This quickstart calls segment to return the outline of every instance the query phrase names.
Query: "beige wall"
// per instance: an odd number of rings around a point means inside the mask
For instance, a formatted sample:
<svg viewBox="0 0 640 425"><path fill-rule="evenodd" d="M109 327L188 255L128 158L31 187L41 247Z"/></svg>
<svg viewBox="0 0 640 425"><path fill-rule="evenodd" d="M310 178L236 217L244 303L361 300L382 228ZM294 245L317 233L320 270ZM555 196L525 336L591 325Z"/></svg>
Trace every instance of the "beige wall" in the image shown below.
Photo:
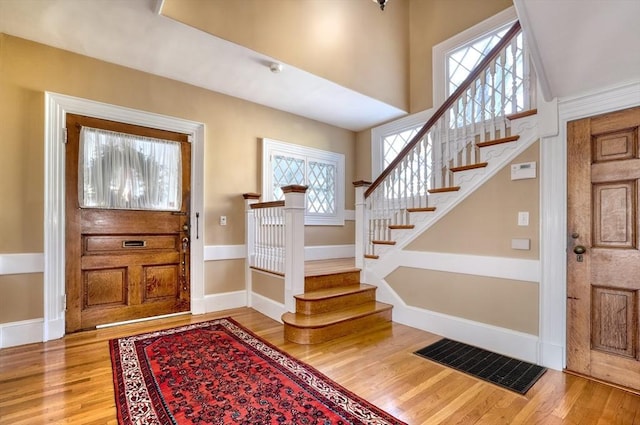
<svg viewBox="0 0 640 425"><path fill-rule="evenodd" d="M512 0L409 0L410 4L409 16L410 38L410 83L410 113L422 111L438 105L433 105L432 60L432 47L513 5ZM390 3L389 8L394 4Z"/></svg>
<svg viewBox="0 0 640 425"><path fill-rule="evenodd" d="M371 181L372 172L371 167L372 162L371 155L371 130L359 131L356 136L355 155L356 162L355 167L355 180L358 181L360 180Z"/></svg>
<svg viewBox="0 0 640 425"><path fill-rule="evenodd" d="M165 0L162 14L222 38L262 53L281 61L395 106L403 110L408 110L408 20L409 0L393 0L383 13L371 0L247 0L238 1L218 0Z"/></svg>
<svg viewBox="0 0 640 425"><path fill-rule="evenodd" d="M536 142L506 166L425 232L407 246L406 250L534 260L539 260L539 178L512 181L510 177L510 164L534 161L539 170L539 143ZM538 282L532 282L416 268L401 267L384 278L407 304L416 307L535 335L538 335ZM511 249L511 238L525 238L531 240L531 249L527 251ZM525 227L517 225L518 211L528 211L530 215L530 225Z"/></svg>
<svg viewBox="0 0 640 425"><path fill-rule="evenodd" d="M245 259L236 259L234 260L226 260L208 261L204 263L205 289L205 294L213 294L240 291L245 289Z"/></svg>
<svg viewBox="0 0 640 425"><path fill-rule="evenodd" d="M339 152L345 155L346 196L345 207L353 210L353 188L355 133L192 86L6 35L0 33L0 111L2 118L0 130L3 152L0 156L0 197L6 206L0 210L0 253L43 252L44 174L44 92L49 91L205 123L205 143L204 222L200 223L206 245L235 245L244 243L244 209L242 192L260 192L259 161L259 139L263 137ZM22 292L12 305L17 313L3 319L9 321L25 319L23 312L30 312L28 318L42 317L42 277L38 274L13 278L26 283L20 286ZM229 265L207 265L205 286L210 294L236 287L237 281L229 282L225 280L240 268L233 260ZM310 239L322 245L343 243L353 231L352 224L347 224L344 229L334 228L330 231L310 230ZM219 226L218 221L220 214L228 217L228 226ZM0 289L10 286L3 277ZM40 279L38 284L27 283L33 279ZM38 305L38 312L33 311L31 304Z"/></svg>
<svg viewBox="0 0 640 425"><path fill-rule="evenodd" d="M406 250L440 252L526 259L539 259L539 178L513 181L510 179L510 163L425 232L407 246ZM511 163L517 163L535 161L539 171L539 144L537 141ZM512 238L525 238L531 240L531 249L527 251L510 249ZM525 227L516 225L519 211L529 211L530 225Z"/></svg>
<svg viewBox="0 0 640 425"><path fill-rule="evenodd" d="M274 301L283 304L284 302L284 278L266 273L256 271L252 271L252 291Z"/></svg>
<svg viewBox="0 0 640 425"><path fill-rule="evenodd" d="M43 288L43 277L42 273L31 273L33 274L0 275L0 292L2 295L0 298L0 323L26 320L43 317L44 313L43 304L44 295Z"/></svg>
<svg viewBox="0 0 640 425"><path fill-rule="evenodd" d="M355 238L355 221L345 221L344 226L305 226L305 246L347 245L351 245L354 244ZM352 210L354 209L353 204L348 208ZM349 188L353 193L354 189Z"/></svg>
<svg viewBox="0 0 640 425"><path fill-rule="evenodd" d="M164 15L322 77L412 113L432 108L432 47L512 5L512 0L392 0L383 13L368 0L245 0L239 1L217 0L166 0L163 9Z"/></svg>
<svg viewBox="0 0 640 425"><path fill-rule="evenodd" d="M384 279L408 305L483 323L534 335L538 334L538 283L427 270L404 267L400 267Z"/></svg>

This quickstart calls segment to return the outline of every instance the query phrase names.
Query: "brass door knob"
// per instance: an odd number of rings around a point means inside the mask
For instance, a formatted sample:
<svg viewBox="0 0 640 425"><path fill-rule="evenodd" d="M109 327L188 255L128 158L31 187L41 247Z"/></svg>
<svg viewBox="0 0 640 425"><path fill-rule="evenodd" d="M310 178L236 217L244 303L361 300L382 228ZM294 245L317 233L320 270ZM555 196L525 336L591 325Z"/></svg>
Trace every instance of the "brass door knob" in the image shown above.
<svg viewBox="0 0 640 425"><path fill-rule="evenodd" d="M586 248L584 246L580 245L576 245L573 250L574 253L578 255L584 254L586 252Z"/></svg>

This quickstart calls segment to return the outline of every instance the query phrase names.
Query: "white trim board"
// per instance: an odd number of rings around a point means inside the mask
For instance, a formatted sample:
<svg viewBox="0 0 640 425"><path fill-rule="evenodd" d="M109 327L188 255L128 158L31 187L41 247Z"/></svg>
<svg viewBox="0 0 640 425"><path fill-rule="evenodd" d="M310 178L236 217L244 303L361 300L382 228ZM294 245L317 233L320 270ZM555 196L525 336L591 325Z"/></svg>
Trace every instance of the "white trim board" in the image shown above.
<svg viewBox="0 0 640 425"><path fill-rule="evenodd" d="M284 304L282 304L254 292L250 293L250 306L254 309L272 319L282 324L281 316L287 311Z"/></svg>
<svg viewBox="0 0 640 425"><path fill-rule="evenodd" d="M388 259L378 265L374 260L370 262L372 270L380 276L386 276L399 267L406 267L472 275L533 282L538 283L540 279L540 261L534 260L461 254L401 250L391 253Z"/></svg>
<svg viewBox="0 0 640 425"><path fill-rule="evenodd" d="M21 274L36 273L40 273L44 271L44 253L20 253L18 254L0 254L0 275Z"/></svg>
<svg viewBox="0 0 640 425"><path fill-rule="evenodd" d="M538 363L538 337L533 335L485 324L440 313L408 306L401 308L394 308L393 315L393 321L399 323L449 338L505 355L533 363Z"/></svg>
<svg viewBox="0 0 640 425"><path fill-rule="evenodd" d="M44 320L39 318L35 319L0 324L0 349L15 346L33 343L43 342L43 324Z"/></svg>
<svg viewBox="0 0 640 425"><path fill-rule="evenodd" d="M242 245L208 245L204 247L204 261L212 261L225 260L242 259L246 258L246 247L243 243Z"/></svg>
<svg viewBox="0 0 640 425"><path fill-rule="evenodd" d="M204 124L157 114L49 92L45 92L45 188L44 245L44 333L43 337L45 341L62 337L64 333L65 265L65 175L65 148L63 137L67 113L72 113L189 134L192 145L191 223L196 222L196 214L200 215L201 222L206 222L204 215ZM203 238L192 234L191 242L191 292L192 312L196 314L203 313L204 283Z"/></svg>
<svg viewBox="0 0 640 425"><path fill-rule="evenodd" d="M355 245L351 244L347 245L305 246L305 261L339 258L350 258L355 256ZM204 247L204 261L214 261L240 259L246 258L246 247L243 243L242 245L208 245Z"/></svg>

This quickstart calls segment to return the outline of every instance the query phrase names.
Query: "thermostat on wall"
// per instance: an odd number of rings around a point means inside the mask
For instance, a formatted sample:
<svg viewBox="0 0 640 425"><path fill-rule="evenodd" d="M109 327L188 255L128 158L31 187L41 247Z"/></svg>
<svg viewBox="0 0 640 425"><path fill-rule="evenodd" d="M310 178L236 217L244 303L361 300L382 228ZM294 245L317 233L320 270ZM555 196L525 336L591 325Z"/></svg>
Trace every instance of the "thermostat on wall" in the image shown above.
<svg viewBox="0 0 640 425"><path fill-rule="evenodd" d="M511 164L511 180L530 179L536 178L536 162L525 162L527 163Z"/></svg>

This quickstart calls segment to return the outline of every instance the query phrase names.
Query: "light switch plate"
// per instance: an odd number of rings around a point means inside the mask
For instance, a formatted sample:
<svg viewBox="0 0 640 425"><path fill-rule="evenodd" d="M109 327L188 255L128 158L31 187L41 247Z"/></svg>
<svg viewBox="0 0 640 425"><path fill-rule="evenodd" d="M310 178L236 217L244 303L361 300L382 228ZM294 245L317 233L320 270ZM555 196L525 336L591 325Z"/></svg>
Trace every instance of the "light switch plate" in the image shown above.
<svg viewBox="0 0 640 425"><path fill-rule="evenodd" d="M521 250L530 250L530 239L512 239L511 247L512 249Z"/></svg>
<svg viewBox="0 0 640 425"><path fill-rule="evenodd" d="M527 211L523 211L525 212L518 212L518 226L528 226L529 224L529 212Z"/></svg>

